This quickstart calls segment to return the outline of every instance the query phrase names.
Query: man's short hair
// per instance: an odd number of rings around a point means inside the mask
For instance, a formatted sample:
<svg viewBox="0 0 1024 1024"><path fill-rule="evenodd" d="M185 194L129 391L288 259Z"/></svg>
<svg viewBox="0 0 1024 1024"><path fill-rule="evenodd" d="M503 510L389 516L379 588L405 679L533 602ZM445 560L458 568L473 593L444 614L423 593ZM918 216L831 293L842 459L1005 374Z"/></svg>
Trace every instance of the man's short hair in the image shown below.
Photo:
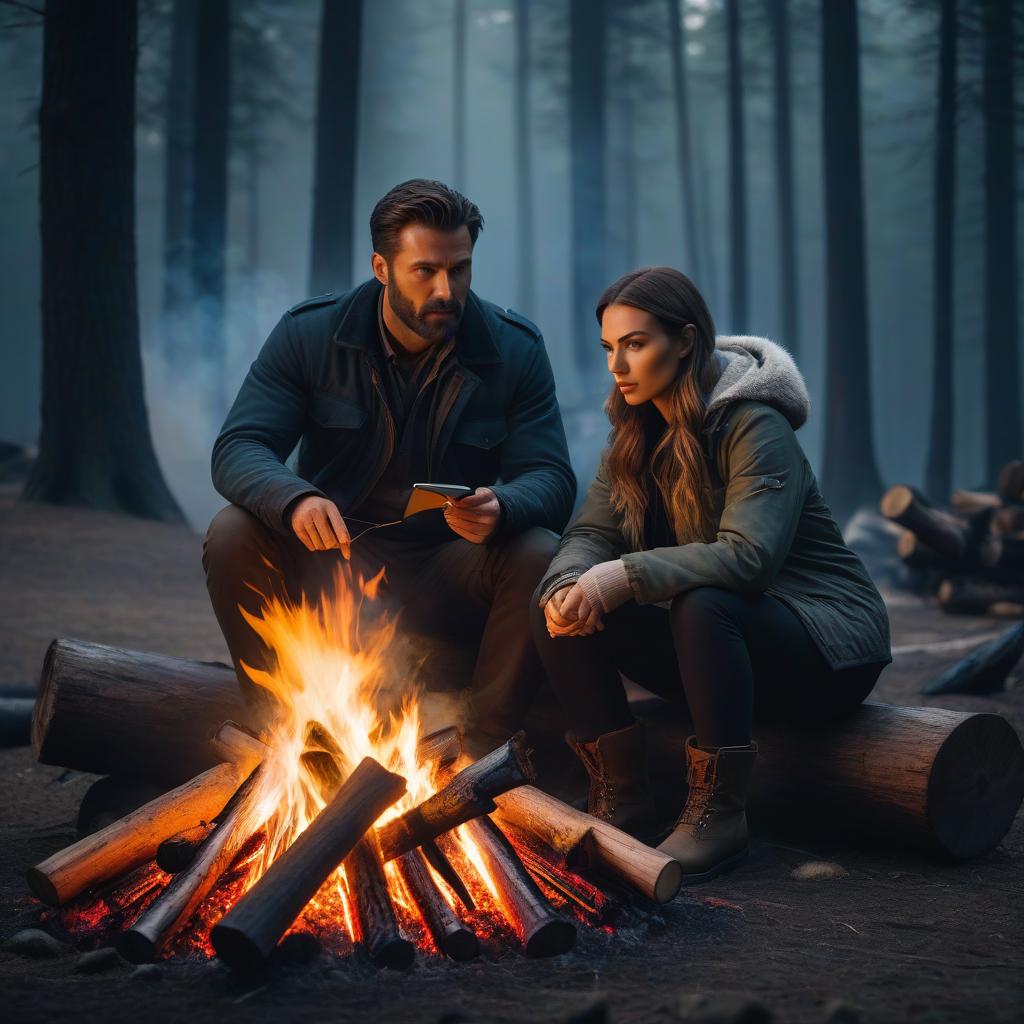
<svg viewBox="0 0 1024 1024"><path fill-rule="evenodd" d="M477 206L462 194L439 181L419 178L406 181L394 187L376 203L370 218L370 227L373 249L390 262L398 248L398 236L405 227L411 224L419 224L445 231L454 231L463 226L467 227L473 246L483 225L483 219Z"/></svg>

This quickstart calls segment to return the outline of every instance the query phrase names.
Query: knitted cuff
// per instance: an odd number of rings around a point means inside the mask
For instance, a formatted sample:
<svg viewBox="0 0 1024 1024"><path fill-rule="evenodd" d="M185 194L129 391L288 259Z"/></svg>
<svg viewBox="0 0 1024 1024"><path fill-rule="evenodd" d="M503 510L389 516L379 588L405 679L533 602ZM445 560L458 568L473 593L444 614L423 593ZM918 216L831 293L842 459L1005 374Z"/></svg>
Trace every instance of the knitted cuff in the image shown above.
<svg viewBox="0 0 1024 1024"><path fill-rule="evenodd" d="M606 615L632 598L632 591L624 564L621 558L597 564L583 573L577 581L591 605L603 608Z"/></svg>

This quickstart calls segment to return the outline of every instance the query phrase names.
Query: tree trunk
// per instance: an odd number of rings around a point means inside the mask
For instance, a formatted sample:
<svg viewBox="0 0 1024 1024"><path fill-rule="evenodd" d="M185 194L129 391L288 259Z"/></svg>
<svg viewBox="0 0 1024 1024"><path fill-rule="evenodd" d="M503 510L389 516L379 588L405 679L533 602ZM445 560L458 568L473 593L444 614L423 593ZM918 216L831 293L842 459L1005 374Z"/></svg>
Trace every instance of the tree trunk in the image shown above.
<svg viewBox="0 0 1024 1024"><path fill-rule="evenodd" d="M320 40L313 206L310 293L319 294L337 289L344 290L353 285L352 249L357 160L363 2L359 0L323 0Z"/></svg>
<svg viewBox="0 0 1024 1024"><path fill-rule="evenodd" d="M790 73L790 36L786 0L765 0L772 31L774 88L774 141L780 248L780 306L783 344L795 355L799 354L800 340L798 289L796 219L794 197L791 78Z"/></svg>
<svg viewBox="0 0 1024 1024"><path fill-rule="evenodd" d="M532 317L536 312L536 295L534 275L535 241L533 206L532 147L530 108L531 51L529 14L530 0L516 0L515 13L515 105L516 213L518 229L517 244L517 267L518 301L522 311Z"/></svg>
<svg viewBox="0 0 1024 1024"><path fill-rule="evenodd" d="M193 169L193 200L191 212L192 256L192 293L196 315L194 331L199 353L209 375L207 397L211 409L217 413L223 408L226 367L224 324L225 283L225 252L227 232L229 113L230 105L230 0L209 0L199 5L196 28L195 138Z"/></svg>
<svg viewBox="0 0 1024 1024"><path fill-rule="evenodd" d="M726 0L728 64L729 190L730 197L731 317L730 331L735 334L746 334L749 325L748 236L746 197L746 158L743 101L743 74L741 44L741 28L739 0Z"/></svg>
<svg viewBox="0 0 1024 1024"><path fill-rule="evenodd" d="M24 487L25 499L98 508L170 521L182 521L182 515L161 474L153 448L144 400L136 292L134 120L137 16L135 0L52 0L44 22L43 92L39 116L43 366L40 450Z"/></svg>
<svg viewBox="0 0 1024 1024"><path fill-rule="evenodd" d="M1014 93L1014 5L1008 0L986 0L984 7L984 73L983 106L985 145L985 306L984 326L986 351L985 404L987 434L987 473L989 482L994 482L1005 463L1020 456L1022 439L1019 374L1019 318L1017 300L1017 198Z"/></svg>
<svg viewBox="0 0 1024 1024"><path fill-rule="evenodd" d="M943 501L952 489L952 469L954 454L954 422L955 404L953 384L954 278L954 255L956 124L957 0L941 0L941 11L933 202L934 233L933 254L933 358L930 432L925 481L925 492L933 501Z"/></svg>
<svg viewBox="0 0 1024 1024"><path fill-rule="evenodd" d="M594 369L594 309L597 299L609 282L605 280L606 214L606 182L605 163L606 141L605 87L606 41L605 36L606 0L570 0L570 158L572 221L572 316L574 348L578 369L589 377Z"/></svg>
<svg viewBox="0 0 1024 1024"><path fill-rule="evenodd" d="M172 364L180 358L184 337L184 320L190 301L189 274L191 243L190 233L191 177L193 154L193 118L195 102L195 41L198 0L174 0L170 65L166 93L165 170L163 216L163 285L161 330L163 354L167 363Z"/></svg>
<svg viewBox="0 0 1024 1024"><path fill-rule="evenodd" d="M467 78L467 49L466 45L467 25L466 0L455 0L453 14L453 171L454 187L463 192L467 189L466 179L467 174L466 161Z"/></svg>
<svg viewBox="0 0 1024 1024"><path fill-rule="evenodd" d="M826 404L823 486L824 495L841 521L860 508L876 506L882 487L875 456L872 434L862 178L858 14L856 0L822 0L822 60L823 94L822 110L825 176L827 309Z"/></svg>
<svg viewBox="0 0 1024 1024"><path fill-rule="evenodd" d="M673 92L676 117L676 145L677 165L682 201L682 220L683 256L686 261L685 272L699 287L705 284L702 271L699 245L698 210L695 194L696 175L692 158L693 145L691 128L688 90L686 76L686 37L681 0L666 0Z"/></svg>

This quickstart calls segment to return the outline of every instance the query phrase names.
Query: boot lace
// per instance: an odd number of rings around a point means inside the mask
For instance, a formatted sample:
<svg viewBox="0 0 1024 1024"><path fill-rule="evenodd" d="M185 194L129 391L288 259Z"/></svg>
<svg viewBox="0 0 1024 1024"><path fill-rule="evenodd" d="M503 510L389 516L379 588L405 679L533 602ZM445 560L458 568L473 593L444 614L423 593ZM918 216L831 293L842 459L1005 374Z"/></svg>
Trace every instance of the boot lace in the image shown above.
<svg viewBox="0 0 1024 1024"><path fill-rule="evenodd" d="M594 805L593 816L606 820L610 820L614 813L616 792L614 783L609 779L600 762L599 756L592 754L580 745L579 753L590 778L591 784L591 792L596 798L591 801Z"/></svg>
<svg viewBox="0 0 1024 1024"><path fill-rule="evenodd" d="M689 783L690 787L687 801L676 823L676 828L685 828L690 831L700 831L706 827L715 809L708 805L713 792L712 777L712 762L708 761L701 771L695 770L691 772Z"/></svg>

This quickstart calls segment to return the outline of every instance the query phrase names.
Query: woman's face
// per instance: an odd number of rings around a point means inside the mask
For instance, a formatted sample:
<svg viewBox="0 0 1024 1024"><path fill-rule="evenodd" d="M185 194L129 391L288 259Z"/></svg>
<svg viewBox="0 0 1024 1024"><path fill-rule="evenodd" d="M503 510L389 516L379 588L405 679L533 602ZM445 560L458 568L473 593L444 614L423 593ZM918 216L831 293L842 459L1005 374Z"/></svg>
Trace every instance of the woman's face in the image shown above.
<svg viewBox="0 0 1024 1024"><path fill-rule="evenodd" d="M680 363L692 352L694 328L688 327L678 339L667 336L659 321L651 314L631 306L612 304L606 308L602 317L601 344L606 353L608 368L627 404L635 406L667 396L680 371Z"/></svg>

